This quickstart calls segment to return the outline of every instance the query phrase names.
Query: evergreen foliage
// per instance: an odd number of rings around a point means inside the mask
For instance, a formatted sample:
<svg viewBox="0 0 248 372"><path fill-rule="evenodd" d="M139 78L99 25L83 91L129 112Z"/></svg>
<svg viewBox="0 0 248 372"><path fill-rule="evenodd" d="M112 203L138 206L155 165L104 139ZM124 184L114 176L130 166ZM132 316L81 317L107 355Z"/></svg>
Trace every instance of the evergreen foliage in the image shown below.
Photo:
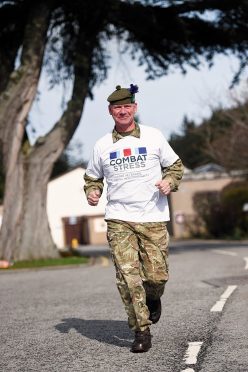
<svg viewBox="0 0 248 372"><path fill-rule="evenodd" d="M248 213L243 210L244 205L248 200L248 181L240 182L233 182L228 185L219 193L214 191L212 192L199 192L194 195L194 207L198 216L198 222L199 226L203 222L207 231L208 237L217 238L234 238L239 239L248 237Z"/></svg>
<svg viewBox="0 0 248 372"><path fill-rule="evenodd" d="M179 156L183 162L183 163L187 168L192 169L205 164L212 161L211 157L206 155L204 151L205 138L203 134L196 125L194 121L188 120L185 116L182 126L181 130L181 134L172 133L170 137L169 141L172 147Z"/></svg>
<svg viewBox="0 0 248 372"><path fill-rule="evenodd" d="M248 104L246 100L244 103L238 103L235 107L227 109L218 109L214 110L210 118L202 121L202 123L198 125L193 121L184 118L181 130L181 134L172 133L169 141L170 143L182 160L186 167L193 169L199 166L212 162L220 165L228 171L235 170L246 170L248 166L248 148L247 144L248 136Z"/></svg>
<svg viewBox="0 0 248 372"><path fill-rule="evenodd" d="M168 72L173 66L178 67L185 73L188 66L199 67L203 57L211 66L215 53L234 54L240 58L240 68L234 77L235 82L246 66L248 38L248 5L246 0L232 0L220 1L216 0L184 1L151 1L83 0L43 0L51 7L51 17L44 63L50 75L51 84L59 83L64 79L72 79L74 72L74 62L75 50L78 46L77 36L83 28L84 38L88 39L82 54L93 46L91 77L88 90L90 95L94 85L101 82L106 77L109 66L109 55L106 46L106 42L114 37L118 38L122 51L130 54L139 64L145 66L147 77L151 79L161 76ZM8 73L12 71L18 49L22 46L25 27L32 1L28 0L0 0L0 39L1 43L0 54L1 68L11 64Z"/></svg>

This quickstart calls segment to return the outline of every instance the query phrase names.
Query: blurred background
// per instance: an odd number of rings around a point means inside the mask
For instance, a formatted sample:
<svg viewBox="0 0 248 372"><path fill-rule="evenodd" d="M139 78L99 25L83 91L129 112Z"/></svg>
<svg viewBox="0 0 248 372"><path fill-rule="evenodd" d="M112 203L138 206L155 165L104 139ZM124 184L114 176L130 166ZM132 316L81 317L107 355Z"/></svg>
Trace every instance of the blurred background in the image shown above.
<svg viewBox="0 0 248 372"><path fill-rule="evenodd" d="M57 257L59 248L88 244L106 244L106 225L104 219L105 193L96 209L87 205L83 191L83 175L96 140L112 129L113 123L107 108L107 96L119 85L127 88L131 83L139 85L137 122L160 129L185 165L185 174L179 191L170 195L171 219L169 227L172 238L245 239L248 235L248 168L248 136L247 55L248 37L247 1L122 1L115 0L101 1L55 0L34 2L27 0L2 1L0 3L0 134L1 142L0 203L1 226L0 241L0 259L11 260Z"/></svg>

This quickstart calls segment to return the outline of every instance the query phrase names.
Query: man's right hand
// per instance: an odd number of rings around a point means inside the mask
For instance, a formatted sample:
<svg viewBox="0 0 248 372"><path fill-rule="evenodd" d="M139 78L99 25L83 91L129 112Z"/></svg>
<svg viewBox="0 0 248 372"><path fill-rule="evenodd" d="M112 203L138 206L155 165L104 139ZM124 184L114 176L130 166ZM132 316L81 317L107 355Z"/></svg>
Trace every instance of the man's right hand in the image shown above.
<svg viewBox="0 0 248 372"><path fill-rule="evenodd" d="M88 195L87 198L88 204L92 206L96 206L98 204L101 194L99 190L93 190L95 191L91 191Z"/></svg>

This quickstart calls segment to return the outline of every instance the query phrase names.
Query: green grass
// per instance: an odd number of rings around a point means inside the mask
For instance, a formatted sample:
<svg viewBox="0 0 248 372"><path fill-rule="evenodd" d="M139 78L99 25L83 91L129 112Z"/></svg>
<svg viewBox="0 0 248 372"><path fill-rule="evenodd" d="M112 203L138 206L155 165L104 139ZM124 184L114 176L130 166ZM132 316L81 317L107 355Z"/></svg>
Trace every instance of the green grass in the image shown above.
<svg viewBox="0 0 248 372"><path fill-rule="evenodd" d="M11 267L11 269L32 268L56 266L67 265L80 264L84 264L88 262L88 258L86 257L79 257L74 256L70 257L65 257L49 259L43 259L24 261L19 261L14 263Z"/></svg>

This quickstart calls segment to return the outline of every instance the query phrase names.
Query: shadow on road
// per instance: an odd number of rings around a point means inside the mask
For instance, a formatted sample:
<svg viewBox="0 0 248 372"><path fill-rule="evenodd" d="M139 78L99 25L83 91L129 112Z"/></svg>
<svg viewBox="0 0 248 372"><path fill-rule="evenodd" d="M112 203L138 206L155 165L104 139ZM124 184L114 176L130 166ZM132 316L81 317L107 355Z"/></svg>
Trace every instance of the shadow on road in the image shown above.
<svg viewBox="0 0 248 372"><path fill-rule="evenodd" d="M121 347L130 347L133 336L125 321L107 320L90 320L75 318L67 318L62 320L62 322L56 325L55 329L62 333L68 333L71 329L75 329L79 333L84 336L90 339L109 344Z"/></svg>

